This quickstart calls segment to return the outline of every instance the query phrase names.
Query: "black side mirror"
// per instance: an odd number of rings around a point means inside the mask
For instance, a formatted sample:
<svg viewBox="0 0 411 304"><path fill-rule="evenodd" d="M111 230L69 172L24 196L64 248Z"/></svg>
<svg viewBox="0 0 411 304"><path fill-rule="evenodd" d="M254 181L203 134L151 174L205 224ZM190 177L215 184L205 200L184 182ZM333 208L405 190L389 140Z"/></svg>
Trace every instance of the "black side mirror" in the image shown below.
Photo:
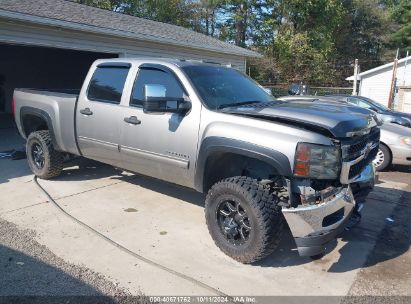
<svg viewBox="0 0 411 304"><path fill-rule="evenodd" d="M143 105L143 109L145 113L184 113L188 112L191 108L191 103L183 98L169 97L146 97Z"/></svg>

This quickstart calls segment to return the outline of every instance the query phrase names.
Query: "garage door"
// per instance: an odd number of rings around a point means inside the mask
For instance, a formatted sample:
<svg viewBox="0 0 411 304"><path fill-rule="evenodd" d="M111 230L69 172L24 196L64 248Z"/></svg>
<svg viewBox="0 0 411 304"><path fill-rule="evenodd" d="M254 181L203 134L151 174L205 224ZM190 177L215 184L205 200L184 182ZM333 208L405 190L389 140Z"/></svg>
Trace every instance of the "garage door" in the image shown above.
<svg viewBox="0 0 411 304"><path fill-rule="evenodd" d="M60 89L76 89L80 88L85 77L92 62L100 58L108 58L119 57L115 54L67 50L55 48L38 47L6 44L0 44L0 112L11 112L11 101L14 88Z"/></svg>

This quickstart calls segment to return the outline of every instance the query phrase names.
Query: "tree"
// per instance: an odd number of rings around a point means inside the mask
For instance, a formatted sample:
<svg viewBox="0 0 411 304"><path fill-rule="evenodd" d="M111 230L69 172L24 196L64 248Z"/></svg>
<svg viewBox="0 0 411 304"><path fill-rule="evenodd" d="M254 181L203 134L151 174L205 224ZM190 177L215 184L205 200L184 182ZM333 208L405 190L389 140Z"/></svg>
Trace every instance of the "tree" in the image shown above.
<svg viewBox="0 0 411 304"><path fill-rule="evenodd" d="M173 24L186 27L194 27L192 16L194 16L194 7L192 3L194 1L184 0L166 0L168 1L160 0L75 0L79 3L119 12L131 15L161 22Z"/></svg>
<svg viewBox="0 0 411 304"><path fill-rule="evenodd" d="M218 15L220 11L223 6L224 2L223 0L202 0L193 3L195 10L197 13L197 23L200 29L199 31L207 35L214 36L216 35L216 30L218 26Z"/></svg>
<svg viewBox="0 0 411 304"><path fill-rule="evenodd" d="M259 49L267 56L273 57L276 62L276 68L280 70L279 73L281 82L296 81L322 82L332 79L335 72L332 65L335 48L334 33L343 21L344 10L339 0L328 0L307 1L303 0L289 0L277 1L271 0L259 2L258 11L260 12L255 20L258 24L259 31L256 33L260 36L253 39L258 43Z"/></svg>
<svg viewBox="0 0 411 304"><path fill-rule="evenodd" d="M388 49L393 50L399 48L402 56L405 56L406 51L411 51L411 0L397 0L395 1L391 1L387 6L389 10L389 15L390 19L394 24L393 28L393 32L389 35L388 44Z"/></svg>
<svg viewBox="0 0 411 304"><path fill-rule="evenodd" d="M345 78L351 74L354 59L359 59L362 69L372 68L386 60L385 55L390 53L390 61L393 52L397 47L403 52L411 49L411 0L167 0L75 0L81 3L153 20L186 27L240 46L254 49L265 55L265 58L253 61L251 71L254 78L264 82L306 82L314 84L346 85Z"/></svg>
<svg viewBox="0 0 411 304"><path fill-rule="evenodd" d="M109 10L117 11L125 1L109 0L76 0L75 2L82 4L83 4Z"/></svg>

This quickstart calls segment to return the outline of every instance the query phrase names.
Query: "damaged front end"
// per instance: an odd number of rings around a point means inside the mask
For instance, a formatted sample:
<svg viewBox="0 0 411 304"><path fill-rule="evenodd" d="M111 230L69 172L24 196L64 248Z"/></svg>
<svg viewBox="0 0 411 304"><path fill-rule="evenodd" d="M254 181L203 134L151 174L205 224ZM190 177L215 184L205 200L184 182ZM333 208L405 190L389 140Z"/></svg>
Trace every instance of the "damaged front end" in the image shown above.
<svg viewBox="0 0 411 304"><path fill-rule="evenodd" d="M282 209L283 214L289 226L296 243L298 251L301 256L313 256L324 252L326 244L333 239L345 227L346 223L350 217L355 204L355 200L349 185L342 187L327 189L320 191L319 197L317 197L314 204L301 204L296 207L286 208Z"/></svg>
<svg viewBox="0 0 411 304"><path fill-rule="evenodd" d="M378 148L379 136L379 129L373 129L369 134L348 140L339 142L334 146L323 147L304 144L298 146L296 152L294 172L294 177L288 182L289 206L283 206L282 211L297 245L298 252L302 256L315 256L324 252L327 244L335 238L346 226L356 205L356 201L352 189L368 189L374 185L375 173L372 161Z"/></svg>

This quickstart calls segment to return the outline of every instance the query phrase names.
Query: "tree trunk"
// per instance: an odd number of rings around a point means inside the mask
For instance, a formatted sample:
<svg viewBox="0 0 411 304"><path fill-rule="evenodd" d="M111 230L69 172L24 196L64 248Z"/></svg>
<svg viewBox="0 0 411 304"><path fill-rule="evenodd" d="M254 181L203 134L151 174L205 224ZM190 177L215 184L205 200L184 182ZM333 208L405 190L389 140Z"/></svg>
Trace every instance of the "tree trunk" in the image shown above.
<svg viewBox="0 0 411 304"><path fill-rule="evenodd" d="M235 37L235 44L239 46L245 46L246 35L247 23L247 19L248 7L246 2L239 4L236 10L235 23L235 28L236 32Z"/></svg>

